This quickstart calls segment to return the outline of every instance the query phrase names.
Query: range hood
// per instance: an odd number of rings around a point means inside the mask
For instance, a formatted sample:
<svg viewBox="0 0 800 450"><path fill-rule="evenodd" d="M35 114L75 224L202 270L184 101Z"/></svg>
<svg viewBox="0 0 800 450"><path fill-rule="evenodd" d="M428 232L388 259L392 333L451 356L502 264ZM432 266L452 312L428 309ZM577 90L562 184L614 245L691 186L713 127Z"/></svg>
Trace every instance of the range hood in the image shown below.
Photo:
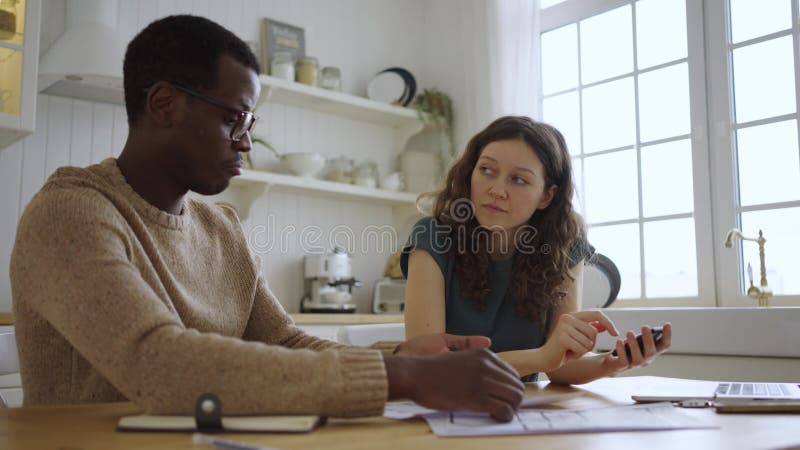
<svg viewBox="0 0 800 450"><path fill-rule="evenodd" d="M119 41L116 31L118 8L118 0L66 0L66 10L65 31L53 44L41 58L39 65L38 88L41 93L119 104L124 103L122 70L123 46Z"/></svg>

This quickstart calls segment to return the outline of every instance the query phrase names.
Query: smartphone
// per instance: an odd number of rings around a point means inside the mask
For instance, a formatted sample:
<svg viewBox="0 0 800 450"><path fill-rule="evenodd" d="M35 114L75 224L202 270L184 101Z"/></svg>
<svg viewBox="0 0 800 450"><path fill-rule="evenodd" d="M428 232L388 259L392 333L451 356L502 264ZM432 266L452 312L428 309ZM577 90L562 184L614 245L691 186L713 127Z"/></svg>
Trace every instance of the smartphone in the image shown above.
<svg viewBox="0 0 800 450"><path fill-rule="evenodd" d="M654 341L656 344L660 341L663 336L663 327L651 327L652 332ZM643 337L640 333L636 338L640 351L643 352ZM632 357L631 351L628 343L626 341L625 346L625 350L629 361ZM617 356L616 348L612 353L612 355Z"/></svg>

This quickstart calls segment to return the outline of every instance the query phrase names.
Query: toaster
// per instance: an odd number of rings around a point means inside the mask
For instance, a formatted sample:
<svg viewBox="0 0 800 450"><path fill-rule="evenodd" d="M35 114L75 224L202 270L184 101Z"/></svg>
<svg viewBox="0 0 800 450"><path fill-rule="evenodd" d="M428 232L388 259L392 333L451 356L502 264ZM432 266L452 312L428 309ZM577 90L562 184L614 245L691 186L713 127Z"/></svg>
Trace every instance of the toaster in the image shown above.
<svg viewBox="0 0 800 450"><path fill-rule="evenodd" d="M384 278L376 282L373 294L373 305L372 309L374 314L402 314L404 311L405 295L406 279L400 279Z"/></svg>

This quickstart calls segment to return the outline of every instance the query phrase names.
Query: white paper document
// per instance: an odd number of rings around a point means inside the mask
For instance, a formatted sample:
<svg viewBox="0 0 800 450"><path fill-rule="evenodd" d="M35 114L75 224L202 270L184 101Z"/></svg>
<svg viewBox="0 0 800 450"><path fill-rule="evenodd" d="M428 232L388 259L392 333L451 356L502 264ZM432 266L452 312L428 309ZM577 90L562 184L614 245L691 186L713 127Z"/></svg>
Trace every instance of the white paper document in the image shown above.
<svg viewBox="0 0 800 450"><path fill-rule="evenodd" d="M583 410L520 410L510 423L499 423L486 414L470 413L445 413L441 412L423 416L437 436L470 436L538 434L574 432L598 432L621 431L686 429L719 428L716 426L702 423L668 403L655 403Z"/></svg>
<svg viewBox="0 0 800 450"><path fill-rule="evenodd" d="M400 401L398 402L388 402L385 406L384 417L391 419L407 419L419 416L424 416L428 414L438 413L439 411L423 407L412 401ZM584 395L584 392L572 392L570 393L532 396L524 398L519 408L528 408L576 398Z"/></svg>
<svg viewBox="0 0 800 450"><path fill-rule="evenodd" d="M412 401L399 401L395 402L388 402L386 403L383 417L391 419L409 419L411 418L439 412L438 410L429 409L419 405Z"/></svg>

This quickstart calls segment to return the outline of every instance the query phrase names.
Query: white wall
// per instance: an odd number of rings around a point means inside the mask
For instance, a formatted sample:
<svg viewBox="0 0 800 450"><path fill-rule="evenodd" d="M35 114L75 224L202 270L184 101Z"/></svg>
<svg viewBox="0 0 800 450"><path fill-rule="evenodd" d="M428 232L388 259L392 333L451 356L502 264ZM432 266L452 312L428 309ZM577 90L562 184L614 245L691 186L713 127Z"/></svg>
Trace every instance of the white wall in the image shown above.
<svg viewBox="0 0 800 450"><path fill-rule="evenodd" d="M321 64L341 67L344 91L363 96L368 81L377 71L390 66L402 66L417 74L421 84L446 86L449 71L437 72L432 81L425 80L425 65L434 62L425 54L436 54L441 45L426 39L432 35L449 35L425 19L425 3L419 0L247 0L212 1L208 0L120 0L116 33L126 43L144 26L158 17L176 13L191 13L205 16L226 26L247 41L259 41L259 19L268 17L305 28L307 54L317 56ZM9 260L18 220L28 202L55 168L65 165L84 166L119 154L127 135L125 107L40 95L37 100L37 126L34 134L10 147L0 150L0 252L0 311L11 310L11 296L8 278ZM257 127L256 134L264 135L283 151L314 151L333 156L344 154L359 160L370 158L376 161L384 172L392 167L397 153L393 131L386 127L365 124L292 107L269 105L259 111L265 120ZM351 226L357 234L367 224L392 224L392 208L355 201L334 201L296 193L276 191L269 193L254 205L246 230L267 222L268 215L273 214L278 228L290 224L300 229L306 225L319 225L326 232L337 225ZM287 253L273 252L263 256L263 272L275 293L289 311L297 311L302 293L301 263L303 254L296 239L290 239ZM369 310L373 282L380 277L389 254L387 248L383 253L355 254L354 274L366 283L357 289L355 299L361 313ZM52 0L43 3L42 53L63 31L64 1ZM426 33L426 28L436 28L436 33ZM445 11L438 11L437 17L446 17ZM397 236L403 242L406 236Z"/></svg>

